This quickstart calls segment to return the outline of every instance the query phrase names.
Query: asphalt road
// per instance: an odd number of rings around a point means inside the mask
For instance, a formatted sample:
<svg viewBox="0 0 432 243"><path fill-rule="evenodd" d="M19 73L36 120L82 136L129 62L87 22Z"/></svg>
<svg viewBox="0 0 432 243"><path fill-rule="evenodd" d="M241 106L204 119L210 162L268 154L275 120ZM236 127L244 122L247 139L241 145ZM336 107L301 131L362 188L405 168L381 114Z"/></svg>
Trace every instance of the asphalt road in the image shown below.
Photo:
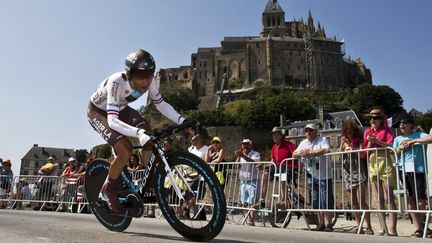
<svg viewBox="0 0 432 243"><path fill-rule="evenodd" d="M152 219L146 218L134 219L131 225L125 232L119 233L111 232L102 227L92 215L84 214L75 214L48 212L44 212L0 210L0 242L16 243L27 242L102 242L106 243L117 242L183 242L188 241L178 234L162 219ZM235 243L248 242L354 242L424 242L430 242L430 239L415 239L404 237L370 236L341 233L314 232L303 230L242 226L231 224L226 224L222 232L213 242L231 242Z"/></svg>

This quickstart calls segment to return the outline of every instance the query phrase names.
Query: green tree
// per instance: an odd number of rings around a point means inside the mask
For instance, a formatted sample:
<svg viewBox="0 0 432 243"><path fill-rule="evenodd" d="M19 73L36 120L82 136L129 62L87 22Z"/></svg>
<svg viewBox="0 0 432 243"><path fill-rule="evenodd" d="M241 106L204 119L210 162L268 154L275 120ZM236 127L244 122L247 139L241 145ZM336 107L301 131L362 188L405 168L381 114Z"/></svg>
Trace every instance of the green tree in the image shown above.
<svg viewBox="0 0 432 243"><path fill-rule="evenodd" d="M425 113L424 113L423 117L420 117L415 119L417 124L418 125L422 127L426 133L429 133L431 128L432 128L432 109L430 109Z"/></svg>
<svg viewBox="0 0 432 243"><path fill-rule="evenodd" d="M387 115L390 116L400 113L404 111L403 106L403 100L399 93L390 87L386 85L380 85L376 86L369 84L364 83L358 86L357 91L358 92L354 92L352 100L353 108L358 114L364 114L369 112L371 108L375 107L379 107L383 108Z"/></svg>
<svg viewBox="0 0 432 243"><path fill-rule="evenodd" d="M109 159L112 155L112 150L110 145L108 144L100 144L102 145L98 145L92 148L91 153L94 157L94 158L98 158Z"/></svg>
<svg viewBox="0 0 432 243"><path fill-rule="evenodd" d="M88 152L86 149L79 149L81 150L76 150L75 153L75 157L77 161L77 162L81 163L85 163L86 162L86 158L89 153Z"/></svg>

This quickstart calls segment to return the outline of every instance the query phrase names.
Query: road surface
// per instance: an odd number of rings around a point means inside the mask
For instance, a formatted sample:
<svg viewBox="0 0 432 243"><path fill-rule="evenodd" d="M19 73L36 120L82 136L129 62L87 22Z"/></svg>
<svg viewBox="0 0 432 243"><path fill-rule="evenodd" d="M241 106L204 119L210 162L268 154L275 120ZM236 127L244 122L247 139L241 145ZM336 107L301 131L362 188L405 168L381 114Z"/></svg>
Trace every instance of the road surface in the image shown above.
<svg viewBox="0 0 432 243"><path fill-rule="evenodd" d="M117 233L108 231L100 225L93 215L85 214L78 214L47 212L42 212L11 210L0 210L0 242L16 243L27 242L101 242L105 243L132 242L185 242L187 240L178 234L162 219L154 219L146 218L134 219L131 225L125 232ZM426 241L430 243L430 239L415 239L404 237L370 236L336 232L315 232L303 230L242 226L231 224L226 224L222 232L213 242L229 242L233 243L252 242L357 242L405 242L410 241L410 243Z"/></svg>

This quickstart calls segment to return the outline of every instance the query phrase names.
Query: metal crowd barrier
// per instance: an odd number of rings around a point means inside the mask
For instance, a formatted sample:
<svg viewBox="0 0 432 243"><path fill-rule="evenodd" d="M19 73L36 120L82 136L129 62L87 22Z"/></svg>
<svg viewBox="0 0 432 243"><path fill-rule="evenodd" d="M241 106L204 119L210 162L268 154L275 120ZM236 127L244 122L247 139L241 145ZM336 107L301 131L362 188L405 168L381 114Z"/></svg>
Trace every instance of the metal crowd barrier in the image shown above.
<svg viewBox="0 0 432 243"><path fill-rule="evenodd" d="M223 181L223 187L227 202L228 212L228 219L239 224L244 224L252 211L260 216L264 225L266 220L276 222L285 227L293 213L303 215L307 228L310 222L306 216L319 212L335 213L336 217L341 213L352 213L361 218L360 226L364 225L365 215L372 213L385 214L408 213L417 215L426 218L425 222L429 222L432 211L432 202L429 187L428 160L426 154L427 144L416 144L406 150L400 152L400 157L393 148L376 148L328 153L314 159L320 163L315 171L312 166L317 166L311 163L310 158L286 159L278 167L272 162L223 162L218 165L218 178ZM11 181L11 186L0 186L0 203L9 203L12 207L19 203L30 202L40 206L41 211L47 204L76 204L85 205L83 180L70 178L64 179L54 176L16 176L10 179L0 175L0 181ZM201 178L195 178L185 168L177 168L177 174L191 181L189 185L196 193L198 199L194 210L198 212L205 211L207 196ZM413 165L405 162L405 155L409 150L416 158L423 157L422 165L425 173L416 172ZM333 195L333 201L327 196L325 203L319 195L314 206L312 202L312 192L324 190L329 195ZM412 173L414 185L411 196L407 190L407 173ZM140 183L144 169L131 174L132 180L136 183ZM171 197L170 204L175 207L181 205L174 192ZM286 166L297 161L301 169L296 169ZM314 183L312 178L326 181L330 184ZM421 177L426 181L423 189L419 186ZM249 188L248 194L253 194L247 202L245 188ZM389 196L387 201L382 198L384 193ZM157 203L146 203L146 205L154 207ZM424 228L425 235L429 223L425 223ZM384 182L382 186L376 186L379 181ZM278 217L278 213L283 214L282 218ZM237 212L244 212L237 217Z"/></svg>
<svg viewBox="0 0 432 243"><path fill-rule="evenodd" d="M422 228L423 238L425 238L428 232L428 227L430 220L430 216L432 212L432 201L429 183L431 180L428 170L432 164L429 164L427 154L427 147L432 143L416 143L400 152L399 163L399 172L402 176L401 177L404 187L404 198L405 206L404 211L410 214L411 219L420 221L421 223L426 222Z"/></svg>
<svg viewBox="0 0 432 243"><path fill-rule="evenodd" d="M342 213L353 213L361 216L361 226L367 213L400 213L402 209L401 204L401 196L404 192L405 184L399 182L398 166L396 152L390 148L373 148L368 149L329 153L318 157L309 157L299 158L300 171L286 165L295 162L295 159L286 159L279 165L279 171L276 175L279 179L273 195L278 199L277 204L284 205L283 210L276 210L282 212L287 212L282 224L283 225L287 222L292 212L298 212L305 216L306 212L313 213L322 212L333 213L333 218ZM382 193L389 195L389 200L383 201ZM384 182L385 187L377 187L378 182ZM318 196L314 206L311 197ZM304 217L306 225L309 229L308 217ZM395 203L392 195L396 195L397 205ZM324 191L326 198L320 198ZM357 189L364 186L362 190ZM392 190L389 185L393 185ZM380 173L371 173L376 171Z"/></svg>
<svg viewBox="0 0 432 243"><path fill-rule="evenodd" d="M73 206L74 204L78 207L77 211L81 212L86 204L84 193L84 181L80 178L63 178L56 176L44 176L20 175L13 178L11 187L10 187L8 195L0 197L0 202L3 204L7 204L9 209L13 209L17 208L20 209L24 206L31 207L35 210L42 210L50 208L52 210L58 211L61 206Z"/></svg>

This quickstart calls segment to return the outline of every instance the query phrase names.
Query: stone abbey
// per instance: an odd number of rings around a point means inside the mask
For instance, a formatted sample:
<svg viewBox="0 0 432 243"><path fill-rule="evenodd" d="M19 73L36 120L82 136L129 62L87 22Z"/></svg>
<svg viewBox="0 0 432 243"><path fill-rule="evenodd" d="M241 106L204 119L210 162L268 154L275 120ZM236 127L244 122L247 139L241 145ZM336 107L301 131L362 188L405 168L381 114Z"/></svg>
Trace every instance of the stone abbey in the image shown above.
<svg viewBox="0 0 432 243"><path fill-rule="evenodd" d="M191 54L191 65L172 68L162 69L160 73L160 82L179 82L184 86L189 88L200 97L212 97L229 91L242 90L254 87L259 83L279 88L298 90L332 90L347 87L355 87L361 83L372 83L371 73L360 59L353 60L345 57L344 42L336 39L327 37L324 27L318 22L317 27L310 11L307 20L299 19L285 22L285 13L277 0L269 0L262 14L262 31L259 36L231 37L224 37L220 47L198 48L197 53Z"/></svg>

